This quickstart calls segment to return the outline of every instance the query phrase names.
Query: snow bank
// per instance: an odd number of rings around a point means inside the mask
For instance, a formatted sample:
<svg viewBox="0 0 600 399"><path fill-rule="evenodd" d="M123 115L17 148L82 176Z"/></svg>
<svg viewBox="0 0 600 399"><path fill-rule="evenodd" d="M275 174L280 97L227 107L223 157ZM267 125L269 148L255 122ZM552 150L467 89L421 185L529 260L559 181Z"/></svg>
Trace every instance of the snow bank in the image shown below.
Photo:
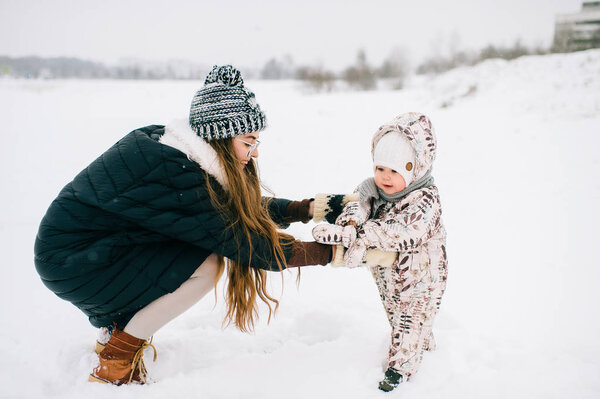
<svg viewBox="0 0 600 399"><path fill-rule="evenodd" d="M429 114L437 129L440 152L433 172L442 197L448 235L449 283L434 330L439 349L425 355L419 374L387 397L420 398L484 397L489 398L596 398L600 392L600 331L599 212L600 50L570 54L524 57L510 62L491 60L471 68L461 68L436 77L415 77L404 90L308 95L296 90L296 82L247 82L269 117L270 128L262 134L260 157L263 180L281 197L306 198L317 192L349 192L370 173L369 142L376 127L401 112L416 110ZM387 347L389 327L368 271L314 267L303 270L298 288L294 271L271 275L272 293L280 294L281 308L269 326L263 318L252 336L222 326L223 300L210 296L157 333L158 362L147 364L157 383L145 386L114 387L86 383L94 361L93 346L95 331L77 309L48 292L36 275L31 257L36 228L50 201L77 172L128 131L146 124L163 123L185 114L199 82L24 81L0 80L0 114L5 138L0 163L3 188L0 229L4 260L4 278L0 280L1 316L0 323L0 398L97 398L114 397L295 398L318 397L373 398L383 395L376 389ZM312 223L289 228L294 235L309 240Z"/></svg>

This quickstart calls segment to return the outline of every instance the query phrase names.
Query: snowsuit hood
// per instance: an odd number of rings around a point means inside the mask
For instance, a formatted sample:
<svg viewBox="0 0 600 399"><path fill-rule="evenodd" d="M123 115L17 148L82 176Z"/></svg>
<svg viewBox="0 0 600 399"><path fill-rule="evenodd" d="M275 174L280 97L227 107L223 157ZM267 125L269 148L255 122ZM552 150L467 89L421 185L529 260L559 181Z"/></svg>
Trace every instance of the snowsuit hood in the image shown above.
<svg viewBox="0 0 600 399"><path fill-rule="evenodd" d="M415 162L414 177L413 181L420 179L431 169L436 155L437 144L434 129L428 117L421 113L414 112L410 112L399 115L389 122L381 126L375 133L372 139L371 154L373 159L376 144L387 134L393 132L397 132L403 135L407 138L413 149L415 154Z"/></svg>

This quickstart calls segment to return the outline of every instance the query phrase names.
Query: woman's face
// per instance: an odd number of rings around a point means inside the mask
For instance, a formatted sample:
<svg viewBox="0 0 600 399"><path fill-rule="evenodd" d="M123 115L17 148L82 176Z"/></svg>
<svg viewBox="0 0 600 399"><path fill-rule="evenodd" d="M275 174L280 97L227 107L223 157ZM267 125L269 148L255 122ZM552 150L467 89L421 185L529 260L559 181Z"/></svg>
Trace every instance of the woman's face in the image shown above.
<svg viewBox="0 0 600 399"><path fill-rule="evenodd" d="M258 149L256 147L252 149L253 146L257 146L259 136L259 132L253 132L246 134L237 136L233 138L233 144L234 150L236 157L241 163L241 167L244 168L251 158L257 158L259 155Z"/></svg>

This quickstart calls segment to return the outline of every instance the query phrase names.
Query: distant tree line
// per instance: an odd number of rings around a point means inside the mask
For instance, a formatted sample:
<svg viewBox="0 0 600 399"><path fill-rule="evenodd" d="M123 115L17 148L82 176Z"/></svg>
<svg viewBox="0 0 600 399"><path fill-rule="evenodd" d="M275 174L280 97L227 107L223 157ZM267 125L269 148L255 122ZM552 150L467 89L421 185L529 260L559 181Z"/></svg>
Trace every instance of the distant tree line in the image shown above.
<svg viewBox="0 0 600 399"><path fill-rule="evenodd" d="M281 58L271 58L259 70L247 69L243 71L247 78L257 78L270 80L289 79L296 79L304 82L306 87L315 91L330 91L335 89L370 90L377 88L378 82L385 81L388 88L401 89L411 67L407 61L406 53L401 48L396 48L376 67L368 62L365 49L359 50L353 63L337 73L320 66L295 65L291 56L287 55ZM15 58L0 56L0 76L8 76L20 78L42 78L46 79L65 78L98 79L189 79L200 80L204 78L209 70L210 66L175 60L161 63L131 60L116 66L107 66L101 63L66 57L49 58L31 57ZM457 37L449 36L450 51L445 52L437 51L438 55L430 57L416 67L415 72L419 74L437 74L462 66L471 66L488 59L501 59L510 60L526 55L539 55L554 52L570 51L554 44L551 48L529 47L517 40L510 46L489 45L477 51L457 51ZM600 30L594 37L594 47L600 47Z"/></svg>
<svg viewBox="0 0 600 399"><path fill-rule="evenodd" d="M600 28L589 39L585 41L585 45L569 47L558 45L561 35L568 35L568 32L558 34L555 38L554 43L550 48L546 48L539 46L529 47L522 44L520 40L516 40L511 46L501 46L489 45L478 51L451 51L449 55L443 56L430 57L418 66L416 70L417 74L441 73L462 66L471 66L489 59L499 59L510 60L527 55L541 55L545 54L571 52L595 48L600 48Z"/></svg>
<svg viewBox="0 0 600 399"><path fill-rule="evenodd" d="M55 79L67 79L71 78L84 79L203 79L209 69L205 66L192 64L184 61L174 61L162 63L150 63L131 60L116 66L107 66L101 63L69 57L44 58L38 57L14 57L0 56L0 76L5 75L18 78Z"/></svg>
<svg viewBox="0 0 600 399"><path fill-rule="evenodd" d="M477 51L464 51L456 50L457 44L451 42L449 54L430 57L417 66L414 72L418 74L439 74L458 67L467 66L472 66L489 59L498 59L511 60L528 55L542 55L552 53L557 53L577 51L593 48L600 48L600 28L586 41L585 46L572 46L568 48L557 46L556 42L549 48L538 46L528 47L519 40L508 46L500 46L491 44ZM375 88L377 79L395 79L395 83L392 87L397 89L401 88L410 68L401 52L397 50L390 55L379 68L372 67L367 63L365 51L359 50L355 64L345 69L342 74L337 76L321 67L317 68L303 67L297 70L297 78L305 80L308 85L318 90L331 90L334 81L339 80L344 81L349 86L356 89L367 90Z"/></svg>
<svg viewBox="0 0 600 399"><path fill-rule="evenodd" d="M331 91L336 87L336 83L341 83L350 89L359 90L371 90L377 88L377 81L384 79L391 82L393 88L401 88L409 70L409 66L401 49L394 49L378 68L368 63L366 52L361 48L357 53L354 63L337 73L320 66L294 66L289 56L285 56L285 62L274 59L269 60L261 70L258 76L263 79L298 79L305 82L308 87L316 91Z"/></svg>
<svg viewBox="0 0 600 399"><path fill-rule="evenodd" d="M357 90L371 90L377 88L377 81L386 80L390 88L401 89L406 78L411 71L404 53L400 49L396 49L378 66L372 66L367 60L366 52L362 50L358 51L355 62L337 74L321 66L302 66L294 69L289 60L285 63L272 59L266 63L259 75L262 79L280 79L295 78L304 81L307 86L317 91L323 90L328 91L340 86L339 83L346 87ZM448 36L450 50L428 58L418 65L413 72L417 74L439 74L458 67L467 66L472 66L489 59L498 59L511 60L527 55L541 55L561 51L555 47L547 48L540 46L528 47L519 40L508 46L490 45L476 51L465 51L457 50L458 37Z"/></svg>
<svg viewBox="0 0 600 399"><path fill-rule="evenodd" d="M56 58L25 57L15 58L0 56L0 74L21 78L108 78L110 74L109 70L102 64L75 58L60 57Z"/></svg>
<svg viewBox="0 0 600 399"><path fill-rule="evenodd" d="M522 44L520 40L516 40L512 46L503 46L489 45L478 51L452 51L449 55L443 56L435 56L427 59L417 67L416 74L435 74L444 72L458 67L475 65L483 61L490 59L497 59L512 60L527 55L540 55L547 54L551 51L542 47L528 47Z"/></svg>
<svg viewBox="0 0 600 399"><path fill-rule="evenodd" d="M102 63L67 57L44 58L40 57L13 57L0 56L0 76L9 76L19 78L48 79L193 79L199 80L204 78L209 70L208 66L192 64L184 61L174 61L163 63L153 63L131 60L116 66L108 66ZM268 60L263 67L258 70L247 69L243 71L247 78L273 79L299 79L306 82L307 86L315 90L333 90L335 82L345 82L348 87L359 90L370 90L375 88L378 79L391 79L395 81L394 87L400 88L408 70L400 51L395 51L378 67L373 67L368 63L365 51L359 50L355 63L343 70L341 74L335 74L322 67L296 66L290 56L285 56L281 59L273 58Z"/></svg>

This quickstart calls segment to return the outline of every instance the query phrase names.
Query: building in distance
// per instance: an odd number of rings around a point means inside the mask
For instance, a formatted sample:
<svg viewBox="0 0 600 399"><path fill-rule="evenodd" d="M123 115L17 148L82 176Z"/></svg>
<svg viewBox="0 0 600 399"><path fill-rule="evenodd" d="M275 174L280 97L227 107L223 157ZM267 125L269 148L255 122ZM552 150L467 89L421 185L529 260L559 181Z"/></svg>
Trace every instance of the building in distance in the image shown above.
<svg viewBox="0 0 600 399"><path fill-rule="evenodd" d="M554 52L568 52L577 51L600 47L600 1L583 2L582 9L578 13L560 14L556 16L555 25L555 32L552 50Z"/></svg>

